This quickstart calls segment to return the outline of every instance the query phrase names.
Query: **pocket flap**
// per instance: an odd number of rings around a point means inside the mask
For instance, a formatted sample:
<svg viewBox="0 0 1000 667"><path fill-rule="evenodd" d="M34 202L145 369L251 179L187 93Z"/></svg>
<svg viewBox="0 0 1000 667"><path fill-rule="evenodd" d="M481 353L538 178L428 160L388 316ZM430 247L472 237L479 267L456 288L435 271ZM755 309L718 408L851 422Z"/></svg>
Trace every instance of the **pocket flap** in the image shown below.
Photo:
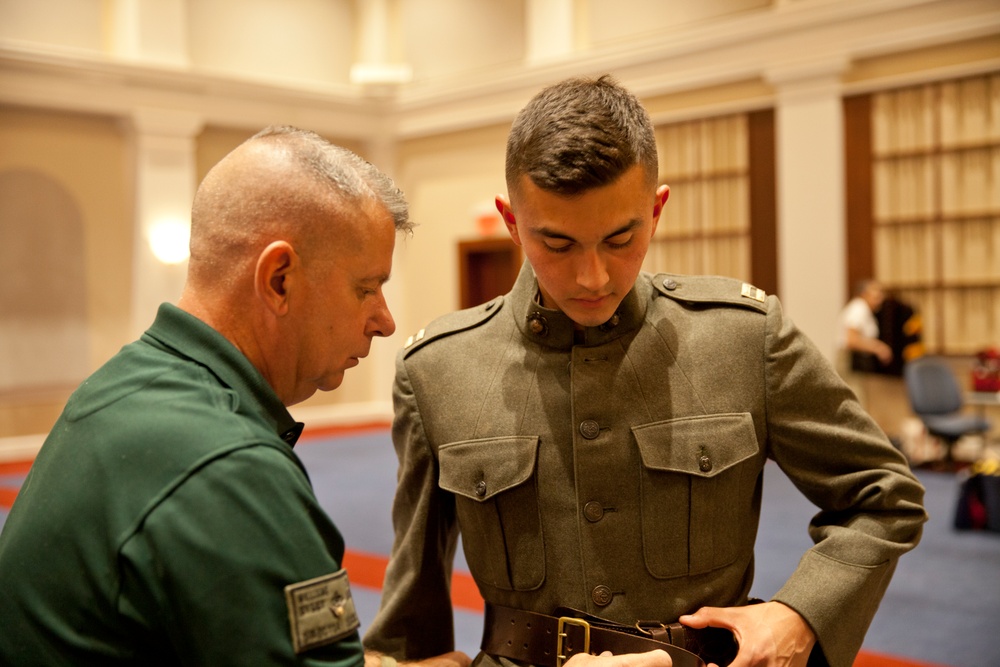
<svg viewBox="0 0 1000 667"><path fill-rule="evenodd" d="M538 436L518 436L480 439L446 444L439 448L440 469L439 486L445 490L479 502L488 500L497 494L522 484L533 475L537 458Z"/></svg>
<svg viewBox="0 0 1000 667"><path fill-rule="evenodd" d="M703 477L712 477L757 454L759 450L752 418L748 412L683 418L632 427L632 431L637 441L644 466L650 469L677 472Z"/></svg>

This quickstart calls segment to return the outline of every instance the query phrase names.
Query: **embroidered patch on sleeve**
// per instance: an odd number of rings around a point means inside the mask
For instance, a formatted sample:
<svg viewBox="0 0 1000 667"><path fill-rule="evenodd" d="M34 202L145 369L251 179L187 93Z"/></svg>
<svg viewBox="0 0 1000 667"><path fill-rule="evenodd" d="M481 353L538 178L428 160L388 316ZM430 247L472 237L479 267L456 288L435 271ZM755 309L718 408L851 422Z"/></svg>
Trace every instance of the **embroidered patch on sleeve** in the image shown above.
<svg viewBox="0 0 1000 667"><path fill-rule="evenodd" d="M313 648L333 643L348 636L356 630L360 625L349 586L346 570L342 569L338 572L286 586L284 590L288 609L293 646L297 654Z"/></svg>

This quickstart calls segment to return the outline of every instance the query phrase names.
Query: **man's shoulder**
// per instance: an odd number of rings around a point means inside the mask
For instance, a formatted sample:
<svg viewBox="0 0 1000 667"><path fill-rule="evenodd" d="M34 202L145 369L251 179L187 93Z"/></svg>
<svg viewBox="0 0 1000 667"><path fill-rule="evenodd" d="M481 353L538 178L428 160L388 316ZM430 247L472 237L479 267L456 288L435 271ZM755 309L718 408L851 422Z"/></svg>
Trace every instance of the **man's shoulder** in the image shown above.
<svg viewBox="0 0 1000 667"><path fill-rule="evenodd" d="M731 277L708 275L688 275L663 273L648 276L656 293L682 305L710 307L739 307L766 314L769 308L769 297L764 291L749 283Z"/></svg>
<svg viewBox="0 0 1000 667"><path fill-rule="evenodd" d="M402 354L405 359L417 351L433 343L438 343L448 340L454 340L456 336L477 331L489 322L504 308L506 300L505 296L499 296L487 302L474 307L452 312L437 318L407 338L403 347Z"/></svg>

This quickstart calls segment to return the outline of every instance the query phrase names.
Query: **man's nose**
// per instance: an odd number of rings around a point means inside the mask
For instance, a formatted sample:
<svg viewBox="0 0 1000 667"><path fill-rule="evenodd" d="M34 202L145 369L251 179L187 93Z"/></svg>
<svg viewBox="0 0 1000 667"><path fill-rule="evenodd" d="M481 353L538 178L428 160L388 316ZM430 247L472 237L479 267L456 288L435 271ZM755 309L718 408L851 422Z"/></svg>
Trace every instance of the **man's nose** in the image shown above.
<svg viewBox="0 0 1000 667"><path fill-rule="evenodd" d="M607 283L609 278L606 268L605 261L597 251L588 251L583 254L577 273L577 283L586 289L595 292L601 290Z"/></svg>
<svg viewBox="0 0 1000 667"><path fill-rule="evenodd" d="M387 337L393 334L396 328L394 320L384 298L380 298L380 302L375 312L370 320L369 335L373 336Z"/></svg>

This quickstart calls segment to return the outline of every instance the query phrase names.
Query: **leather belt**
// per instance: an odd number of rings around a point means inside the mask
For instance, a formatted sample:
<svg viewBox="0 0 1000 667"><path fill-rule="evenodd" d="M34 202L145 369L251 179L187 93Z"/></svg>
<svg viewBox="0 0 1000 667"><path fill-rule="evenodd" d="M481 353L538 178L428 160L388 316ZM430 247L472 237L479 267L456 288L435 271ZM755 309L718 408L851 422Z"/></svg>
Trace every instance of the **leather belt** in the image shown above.
<svg viewBox="0 0 1000 667"><path fill-rule="evenodd" d="M485 653L544 667L562 667L563 662L577 653L588 652L596 655L608 650L613 654L645 652L656 649L664 650L672 657L674 667L706 667L703 658L721 665L727 664L735 657L737 646L730 631L713 628L696 630L677 623L666 625L659 622L638 622L633 626L623 625L569 608L558 608L553 616L486 603L482 649Z"/></svg>

